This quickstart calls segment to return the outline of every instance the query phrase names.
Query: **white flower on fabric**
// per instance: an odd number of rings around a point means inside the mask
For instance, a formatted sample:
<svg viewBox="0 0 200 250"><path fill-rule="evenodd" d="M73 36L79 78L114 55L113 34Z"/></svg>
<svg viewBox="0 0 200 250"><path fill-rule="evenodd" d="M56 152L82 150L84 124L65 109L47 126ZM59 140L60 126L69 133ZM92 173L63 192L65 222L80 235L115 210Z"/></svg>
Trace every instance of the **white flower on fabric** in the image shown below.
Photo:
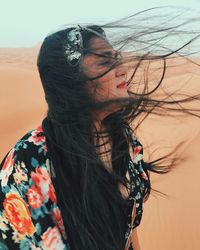
<svg viewBox="0 0 200 250"><path fill-rule="evenodd" d="M24 234L20 234L18 231L14 230L12 233L12 239L13 239L15 243L20 243L20 241L26 236Z"/></svg>
<svg viewBox="0 0 200 250"><path fill-rule="evenodd" d="M135 198L136 198L136 200L140 199L141 197L141 196L140 192L138 192Z"/></svg>
<svg viewBox="0 0 200 250"><path fill-rule="evenodd" d="M9 153L6 159L0 172L0 174L1 186L3 187L7 186L7 184L9 177L13 171L14 167L14 147Z"/></svg>
<svg viewBox="0 0 200 250"><path fill-rule="evenodd" d="M143 154L138 154L134 157L133 161L135 164L139 164L137 163L143 159Z"/></svg>
<svg viewBox="0 0 200 250"><path fill-rule="evenodd" d="M8 221L5 216L0 215L0 226L1 230L5 232L6 231L9 229L7 225L5 224L8 224Z"/></svg>

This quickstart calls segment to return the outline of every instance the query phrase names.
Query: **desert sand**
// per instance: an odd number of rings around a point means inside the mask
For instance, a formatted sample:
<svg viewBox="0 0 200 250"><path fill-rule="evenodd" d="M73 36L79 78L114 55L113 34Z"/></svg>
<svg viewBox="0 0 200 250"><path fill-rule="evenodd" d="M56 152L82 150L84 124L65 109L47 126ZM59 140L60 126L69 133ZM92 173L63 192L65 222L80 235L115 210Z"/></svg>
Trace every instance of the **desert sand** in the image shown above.
<svg viewBox="0 0 200 250"><path fill-rule="evenodd" d="M152 192L147 202L144 203L144 210L142 220L138 229L138 233L141 246L141 250L200 250L200 201L199 197L200 189L200 156L199 152L200 146L200 119L193 117L167 117L149 116L143 123L137 131L137 135L144 146L144 158L148 159L147 151L152 152L157 148L153 155L153 159L169 151L178 143L185 139L185 143L180 150L180 155L185 157L183 161L171 173L164 175L160 175L151 173L152 187L168 195L168 198ZM36 58L40 46L39 44L32 48L0 49L0 139L0 162L8 151L25 133L34 128L40 123L45 116L47 107L44 98L43 90L40 81L36 66ZM171 68L167 73L165 83L163 86L165 90L176 89L181 88L190 93L200 93L200 68L184 62L175 60L171 63L180 66ZM199 102L192 105L198 108Z"/></svg>

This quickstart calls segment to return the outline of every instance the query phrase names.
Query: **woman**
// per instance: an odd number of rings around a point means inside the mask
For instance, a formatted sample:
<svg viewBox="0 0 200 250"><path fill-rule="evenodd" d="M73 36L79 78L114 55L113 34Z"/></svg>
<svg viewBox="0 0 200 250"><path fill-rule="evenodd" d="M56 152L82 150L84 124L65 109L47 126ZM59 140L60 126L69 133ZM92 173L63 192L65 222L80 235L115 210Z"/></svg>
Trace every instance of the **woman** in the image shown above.
<svg viewBox="0 0 200 250"><path fill-rule="evenodd" d="M159 167L157 164L161 159L147 163L142 160L143 151L142 147L129 124L141 113L147 114L169 102L165 100L157 100L150 98L150 94L154 92L162 81L163 76L154 90L148 92L146 86L140 94L130 90L136 70L146 60L154 60L161 59L165 62L166 54L159 57L148 53L124 52L130 38L130 36L115 42L108 38L104 30L108 29L113 25L109 24L103 28L96 25L76 26L65 28L47 36L42 44L38 58L38 68L48 107L48 112L41 125L24 135L8 153L2 161L0 174L1 188L1 205L0 209L1 233L1 249L97 249L104 250L115 249L140 250L137 234L137 227L141 221L143 209L143 202L147 200L151 190L149 171L164 173L170 171L171 166ZM174 104L191 101L195 97L189 97L184 99L170 102Z"/></svg>

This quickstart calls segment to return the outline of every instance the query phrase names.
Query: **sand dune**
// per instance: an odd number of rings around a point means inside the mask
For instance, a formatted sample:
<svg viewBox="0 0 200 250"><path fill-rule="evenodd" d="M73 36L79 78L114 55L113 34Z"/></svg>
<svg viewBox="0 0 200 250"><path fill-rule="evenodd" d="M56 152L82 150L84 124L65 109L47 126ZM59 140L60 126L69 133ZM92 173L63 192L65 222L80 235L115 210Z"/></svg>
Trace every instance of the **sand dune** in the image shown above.
<svg viewBox="0 0 200 250"><path fill-rule="evenodd" d="M199 197L200 187L199 183L200 169L200 156L199 152L200 144L200 120L194 117L159 117L151 116L142 124L137 133L144 146L144 158L148 158L147 150L153 152L157 145L159 148L153 155L155 158L169 151L171 146L174 146L182 140L186 141L179 154L187 158L174 171L166 175L158 175L151 173L152 183L152 187L167 194L168 198L162 197L153 193L144 205L144 214L141 224L138 228L139 237L142 250L180 250L184 249L193 250L199 250L200 218L199 214L200 208L200 201ZM47 109L40 81L36 67L36 60L38 51L40 44L32 48L6 49L0 49L0 89L0 119L1 123L0 136L0 160L5 154L15 143L20 138L28 131L38 125L45 116L46 109ZM180 61L179 67L172 68L167 72L166 81L162 88L171 91L180 87L186 91L192 93L200 91L200 72L199 68L185 62ZM198 109L199 102L194 105ZM148 148L147 146L153 144Z"/></svg>

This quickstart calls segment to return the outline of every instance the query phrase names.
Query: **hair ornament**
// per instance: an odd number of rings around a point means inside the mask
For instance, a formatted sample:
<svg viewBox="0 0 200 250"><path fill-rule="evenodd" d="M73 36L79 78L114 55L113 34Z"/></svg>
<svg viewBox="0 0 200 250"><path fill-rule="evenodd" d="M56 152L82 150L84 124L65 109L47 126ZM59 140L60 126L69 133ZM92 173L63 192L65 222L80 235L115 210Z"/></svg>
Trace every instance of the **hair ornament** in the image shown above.
<svg viewBox="0 0 200 250"><path fill-rule="evenodd" d="M101 30L98 32L92 29L93 28L83 27L79 25L78 26L72 29L67 33L66 42L64 46L64 53L66 57L68 63L72 66L76 66L79 64L83 51L83 41L82 34L81 32L85 30L94 34L101 38L106 39L106 35L104 31L102 30Z"/></svg>
<svg viewBox="0 0 200 250"><path fill-rule="evenodd" d="M69 31L67 35L67 39L66 43L64 47L64 53L66 57L67 61L71 66L75 66L79 63L82 53L81 51L83 47L83 44L81 31L81 27L79 26Z"/></svg>

